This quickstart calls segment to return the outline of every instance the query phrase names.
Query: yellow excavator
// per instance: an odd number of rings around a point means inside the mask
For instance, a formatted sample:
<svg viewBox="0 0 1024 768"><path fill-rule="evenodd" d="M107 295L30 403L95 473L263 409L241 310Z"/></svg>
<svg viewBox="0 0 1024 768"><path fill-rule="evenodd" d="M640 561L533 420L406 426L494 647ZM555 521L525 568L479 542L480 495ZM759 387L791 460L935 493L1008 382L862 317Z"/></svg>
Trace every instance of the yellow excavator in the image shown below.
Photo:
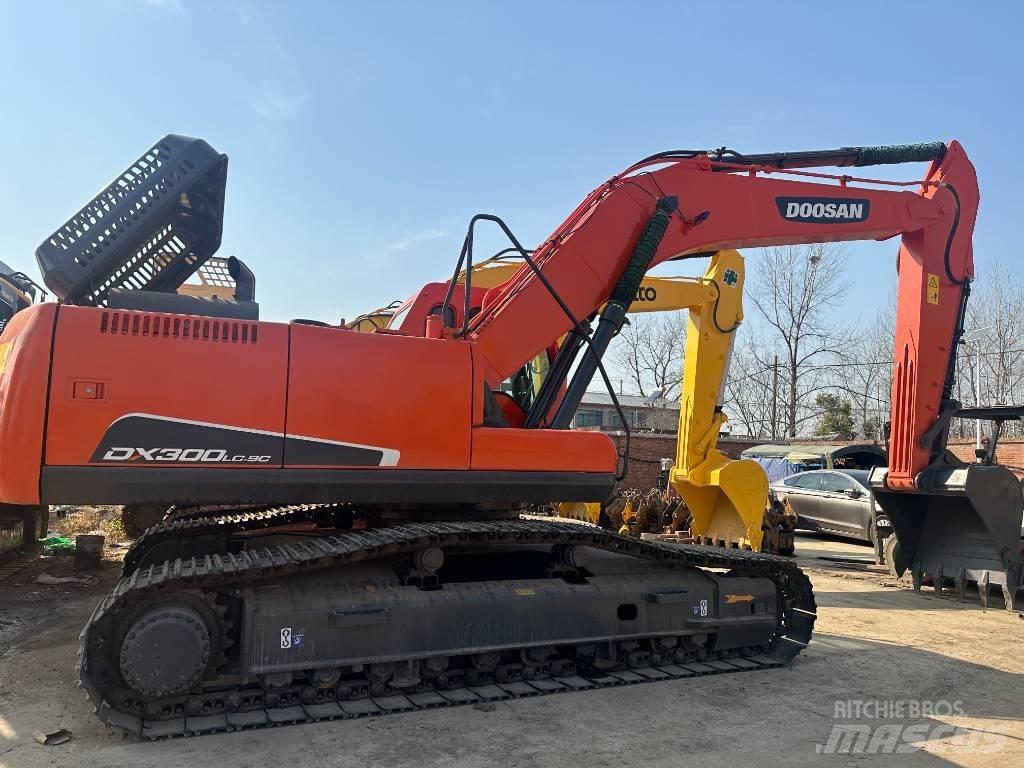
<svg viewBox="0 0 1024 768"><path fill-rule="evenodd" d="M695 542L761 551L768 499L768 479L757 461L731 459L717 449L717 439L727 418L722 408L722 398L735 332L742 321L742 298L745 275L744 259L738 251L732 249L715 252L703 278L644 276L629 313L689 310L676 455L668 474L668 484L681 498L687 509L690 534ZM472 267L473 289L493 289L509 280L523 264L517 252L503 252ZM399 325L415 299L397 301L344 323L348 328L366 333ZM667 507L650 492L621 496L615 519L632 520L649 512L663 517ZM557 505L556 515L597 524L602 523L602 504L566 502ZM532 387L539 390L547 370L548 356L545 351L532 362ZM773 536L768 549L785 553L788 546ZM465 269L457 277L458 284L466 284ZM773 531L779 521L771 520Z"/></svg>

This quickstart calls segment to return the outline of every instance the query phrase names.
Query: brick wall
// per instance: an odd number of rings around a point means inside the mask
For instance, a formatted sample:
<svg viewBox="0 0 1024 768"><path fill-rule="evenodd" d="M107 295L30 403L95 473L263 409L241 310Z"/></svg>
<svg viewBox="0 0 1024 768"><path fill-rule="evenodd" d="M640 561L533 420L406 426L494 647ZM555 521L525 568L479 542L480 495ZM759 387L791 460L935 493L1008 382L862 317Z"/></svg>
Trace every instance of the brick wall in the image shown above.
<svg viewBox="0 0 1024 768"><path fill-rule="evenodd" d="M676 435L641 434L632 434L629 469L626 478L620 483L619 488L649 489L657 486L659 474L661 470L660 464L661 458L674 458L676 453ZM731 458L738 458L741 452L755 445L763 445L764 441L723 438L718 441L718 449ZM624 447L624 434L614 433L610 435L615 442L617 450L621 453Z"/></svg>
<svg viewBox="0 0 1024 768"><path fill-rule="evenodd" d="M1018 439L1000 439L997 444L996 459L997 463L1015 467L1024 467L1024 440ZM975 443L973 439L969 440L956 439L949 442L948 447L959 459L970 462L974 460Z"/></svg>
<svg viewBox="0 0 1024 768"><path fill-rule="evenodd" d="M631 439L629 469L626 477L620 482L619 487L625 489L629 488L646 489L656 487L661 469L660 463L662 458L671 458L675 456L676 442L676 435L632 434ZM618 432L610 435L616 444L617 451L621 454L624 449L624 433Z"/></svg>

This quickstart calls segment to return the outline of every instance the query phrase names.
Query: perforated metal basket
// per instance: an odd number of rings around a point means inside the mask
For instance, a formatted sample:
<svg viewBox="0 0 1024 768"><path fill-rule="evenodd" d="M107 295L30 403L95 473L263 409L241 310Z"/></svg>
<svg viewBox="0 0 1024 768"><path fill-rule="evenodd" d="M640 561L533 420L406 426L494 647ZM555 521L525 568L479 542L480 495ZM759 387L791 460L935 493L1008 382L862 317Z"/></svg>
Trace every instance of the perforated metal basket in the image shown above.
<svg viewBox="0 0 1024 768"><path fill-rule="evenodd" d="M82 305L104 305L110 288L173 292L218 249L221 242L227 158L200 139L171 134L160 140L39 246L35 255L45 283L63 302Z"/></svg>

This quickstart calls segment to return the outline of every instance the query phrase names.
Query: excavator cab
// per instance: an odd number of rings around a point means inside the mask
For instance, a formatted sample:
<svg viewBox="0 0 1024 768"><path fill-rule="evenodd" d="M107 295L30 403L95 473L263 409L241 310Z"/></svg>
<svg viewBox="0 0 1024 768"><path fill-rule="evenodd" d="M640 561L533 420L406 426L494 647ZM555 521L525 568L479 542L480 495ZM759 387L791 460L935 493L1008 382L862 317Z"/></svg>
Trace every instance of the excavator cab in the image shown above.
<svg viewBox="0 0 1024 768"><path fill-rule="evenodd" d="M1007 610L1014 610L1021 605L1018 594L1024 587L1024 493L1019 477L1006 467L996 464L996 449L1003 422L1024 419L1024 406L997 406L989 408L967 408L956 411L956 418L989 420L994 424L987 449L979 452L978 463L966 464L945 450L939 461L925 469L915 478L919 492L892 491L886 485L887 467L876 467L869 477L873 493L891 522L897 541L893 564L899 576L909 570L916 590L928 579L938 595L951 584L959 601L965 600L968 584L976 583L981 605L988 607L990 588L1000 587Z"/></svg>

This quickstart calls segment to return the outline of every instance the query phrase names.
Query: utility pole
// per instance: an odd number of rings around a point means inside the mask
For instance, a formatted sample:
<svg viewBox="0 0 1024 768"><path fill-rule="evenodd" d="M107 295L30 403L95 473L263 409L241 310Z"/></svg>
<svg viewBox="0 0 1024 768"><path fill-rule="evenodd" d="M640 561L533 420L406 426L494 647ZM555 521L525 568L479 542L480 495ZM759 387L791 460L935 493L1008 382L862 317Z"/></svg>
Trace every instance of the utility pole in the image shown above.
<svg viewBox="0 0 1024 768"><path fill-rule="evenodd" d="M876 386L876 401L877 409L875 442L881 443L887 447L887 442L885 438L885 430L884 426L887 413L886 407L888 403L882 398L883 390L883 386L880 379Z"/></svg>
<svg viewBox="0 0 1024 768"><path fill-rule="evenodd" d="M772 370L772 392L771 415L771 440L777 440L777 410L778 388L778 367L779 363L777 354L775 355Z"/></svg>
<svg viewBox="0 0 1024 768"><path fill-rule="evenodd" d="M981 394L981 380L980 376L981 360L980 345L976 340L974 344L975 350L975 406L980 408ZM982 428L980 419L975 419L975 426L976 448L976 457L982 449Z"/></svg>

